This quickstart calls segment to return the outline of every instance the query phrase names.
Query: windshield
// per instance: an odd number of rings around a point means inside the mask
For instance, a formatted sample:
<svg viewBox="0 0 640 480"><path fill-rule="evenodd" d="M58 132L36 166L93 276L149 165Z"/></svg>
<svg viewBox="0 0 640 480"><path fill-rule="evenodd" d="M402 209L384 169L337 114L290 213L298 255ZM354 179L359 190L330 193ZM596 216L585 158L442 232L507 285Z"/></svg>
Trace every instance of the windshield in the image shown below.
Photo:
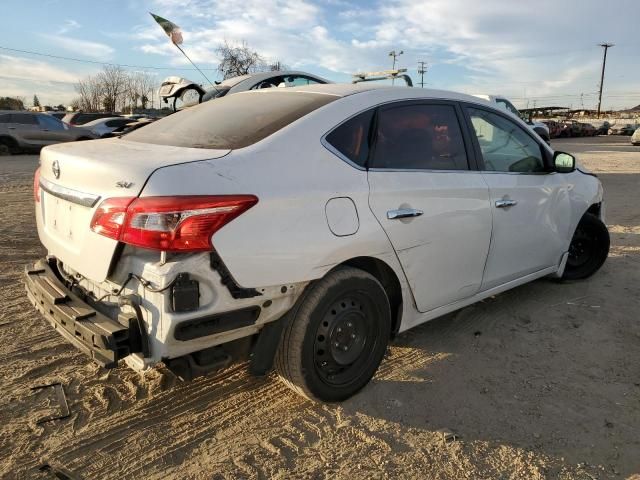
<svg viewBox="0 0 640 480"><path fill-rule="evenodd" d="M197 148L226 149L238 149L254 144L309 113L339 98L337 96L314 93L290 92L276 91L278 92L255 92L230 95L192 107L159 120L144 128L125 135L126 140L145 143Z"/></svg>

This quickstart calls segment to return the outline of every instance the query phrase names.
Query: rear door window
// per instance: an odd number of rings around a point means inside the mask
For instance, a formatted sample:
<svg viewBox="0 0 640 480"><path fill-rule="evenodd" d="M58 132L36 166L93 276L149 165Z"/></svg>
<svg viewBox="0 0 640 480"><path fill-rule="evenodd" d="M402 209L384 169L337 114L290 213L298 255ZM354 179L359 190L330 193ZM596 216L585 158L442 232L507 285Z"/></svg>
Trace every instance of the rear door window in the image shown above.
<svg viewBox="0 0 640 480"><path fill-rule="evenodd" d="M371 168L430 170L465 170L469 168L465 146L456 110L453 105L417 103L387 106L379 110L376 125L375 144L370 163Z"/></svg>
<svg viewBox="0 0 640 480"><path fill-rule="evenodd" d="M283 90L268 91L261 92L248 92L227 96L186 109L154 122L142 129L136 130L124 136L126 140L146 143L198 148L225 149L237 149L251 145L267 137L313 111L339 98L338 96L325 94L294 92Z"/></svg>
<svg viewBox="0 0 640 480"><path fill-rule="evenodd" d="M336 128L326 136L326 141L338 152L352 162L361 167L365 167L369 152L369 148L370 126L375 110L371 109L348 120Z"/></svg>
<svg viewBox="0 0 640 480"><path fill-rule="evenodd" d="M25 114L11 114L11 123L21 124L26 125L37 125L38 123L35 115Z"/></svg>

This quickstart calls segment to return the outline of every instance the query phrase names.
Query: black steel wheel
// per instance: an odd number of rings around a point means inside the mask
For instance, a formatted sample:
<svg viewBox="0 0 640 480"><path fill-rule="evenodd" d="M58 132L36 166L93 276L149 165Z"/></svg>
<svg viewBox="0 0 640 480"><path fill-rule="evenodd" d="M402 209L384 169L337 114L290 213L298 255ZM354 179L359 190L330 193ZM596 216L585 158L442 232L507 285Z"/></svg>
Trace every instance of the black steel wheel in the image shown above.
<svg viewBox="0 0 640 480"><path fill-rule="evenodd" d="M594 274L604 263L608 255L610 243L609 233L606 227L600 219L591 214L587 213L583 217L577 227L569 247L568 257L564 273L562 278L568 280L573 280L586 278Z"/></svg>
<svg viewBox="0 0 640 480"><path fill-rule="evenodd" d="M375 277L359 269L344 267L331 272L308 288L291 312L276 359L276 368L280 376L289 387L307 398L330 402L343 400L350 397L366 385L377 369L385 353L391 329L391 316L389 303L385 290Z"/></svg>

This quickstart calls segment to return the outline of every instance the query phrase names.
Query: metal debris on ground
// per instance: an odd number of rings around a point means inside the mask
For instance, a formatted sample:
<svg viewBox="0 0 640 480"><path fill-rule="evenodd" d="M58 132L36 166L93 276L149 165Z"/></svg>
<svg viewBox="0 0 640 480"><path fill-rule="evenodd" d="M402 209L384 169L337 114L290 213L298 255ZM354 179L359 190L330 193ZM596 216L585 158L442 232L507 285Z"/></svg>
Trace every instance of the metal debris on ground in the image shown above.
<svg viewBox="0 0 640 480"><path fill-rule="evenodd" d="M44 472L50 474L50 478L61 480L81 480L80 477L74 474L70 471L62 467L58 466L53 466L48 463L44 463L37 469L41 472Z"/></svg>
<svg viewBox="0 0 640 480"><path fill-rule="evenodd" d="M446 444L449 443L459 440L460 436L448 429L440 429L436 431L441 435L442 442Z"/></svg>
<svg viewBox="0 0 640 480"><path fill-rule="evenodd" d="M63 419L70 416L70 410L67 401L63 386L59 381L54 383L48 384L31 387L31 390L34 391L52 387L54 388L56 395L60 408L60 414L43 417L36 421L36 424L39 424L59 419Z"/></svg>

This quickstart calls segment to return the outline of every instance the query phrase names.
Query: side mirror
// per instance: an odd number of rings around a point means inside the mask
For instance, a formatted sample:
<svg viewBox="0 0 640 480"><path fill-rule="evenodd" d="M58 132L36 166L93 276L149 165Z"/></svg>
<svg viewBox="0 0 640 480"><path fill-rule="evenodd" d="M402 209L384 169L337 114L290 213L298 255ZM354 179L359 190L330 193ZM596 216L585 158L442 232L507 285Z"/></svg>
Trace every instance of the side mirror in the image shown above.
<svg viewBox="0 0 640 480"><path fill-rule="evenodd" d="M570 154L564 152L556 151L553 158L554 170L559 173L570 173L574 171L576 167L576 161L575 157Z"/></svg>

